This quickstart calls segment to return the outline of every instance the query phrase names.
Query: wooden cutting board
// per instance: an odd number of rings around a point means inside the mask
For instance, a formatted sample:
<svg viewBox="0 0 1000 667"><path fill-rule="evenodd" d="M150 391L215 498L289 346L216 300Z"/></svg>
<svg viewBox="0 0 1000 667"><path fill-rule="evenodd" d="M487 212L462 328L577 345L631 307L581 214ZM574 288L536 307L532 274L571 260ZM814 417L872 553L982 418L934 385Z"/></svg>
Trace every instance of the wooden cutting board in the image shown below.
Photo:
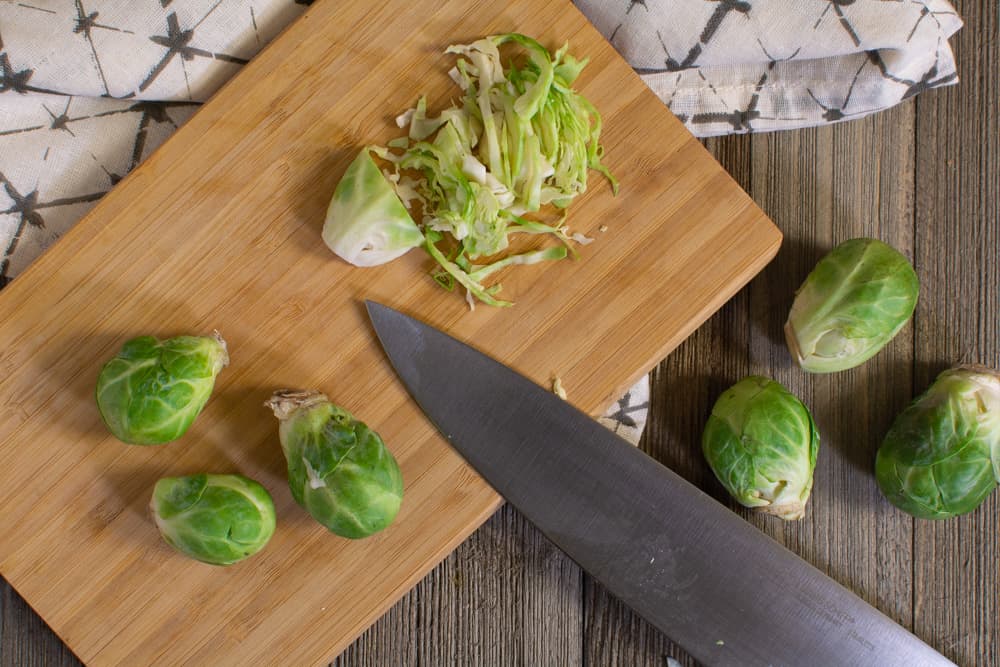
<svg viewBox="0 0 1000 667"><path fill-rule="evenodd" d="M0 296L0 571L81 658L89 664L322 664L330 660L496 510L501 500L439 438L393 376L364 314L362 299L376 299L450 331L542 383L559 374L573 403L596 414L651 368L764 266L779 247L781 234L568 1L348 3L325 0L316 4ZM460 294L443 291L426 275L431 263L417 250L382 268L358 269L345 264L324 248L319 233L332 188L360 147L400 135L391 119L425 93L433 110L455 97L445 46L513 29L534 35L552 49L569 40L572 53L592 59L576 85L604 113L606 162L623 183L619 197L594 173L589 191L571 207L569 226L597 239L581 249L581 259L527 267L503 275L504 294L518 302L512 309L468 308ZM401 464L406 483L404 505L393 527L370 539L352 542L329 534L294 504L288 491L274 417L262 405L273 389L319 388L381 432ZM99 368L130 336L207 333L217 328L229 343L231 358L205 411L182 440L160 447L128 447L108 436L92 398ZM260 480L275 496L279 529L263 553L229 568L210 567L179 556L162 543L145 507L158 477L201 472L239 472Z"/></svg>

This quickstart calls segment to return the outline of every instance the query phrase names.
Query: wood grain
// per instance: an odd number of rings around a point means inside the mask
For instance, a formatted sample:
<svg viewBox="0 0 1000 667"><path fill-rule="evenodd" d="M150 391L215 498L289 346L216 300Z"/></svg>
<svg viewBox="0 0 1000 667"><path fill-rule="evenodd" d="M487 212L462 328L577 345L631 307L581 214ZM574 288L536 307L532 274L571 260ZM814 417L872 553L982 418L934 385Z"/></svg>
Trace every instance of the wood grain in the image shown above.
<svg viewBox="0 0 1000 667"><path fill-rule="evenodd" d="M996 3L964 2L957 5L967 25L954 42L961 83L938 94L918 97L917 106L915 250L919 274L925 277L915 318L913 391L923 391L944 368L961 362L982 363L1000 369L1000 110L1000 28ZM1000 493L995 493L976 512L944 522L914 522L913 615L916 629L959 664L1000 665L1000 530Z"/></svg>
<svg viewBox="0 0 1000 667"><path fill-rule="evenodd" d="M583 410L597 413L685 338L766 264L781 243L778 230L569 3L467 1L368 6L317 3L0 296L0 571L87 664L318 664L336 656L494 512L500 499L443 441L404 393L378 346L361 305L366 297L387 303L469 340L542 384L558 372ZM608 166L624 180L620 197L597 180L571 212L572 229L601 238L581 251L581 261L543 265L501 276L516 308L468 311L461 296L442 291L426 276L427 264L418 252L381 267L360 271L336 259L320 244L318 232L333 185L362 144L383 142L400 133L390 119L426 92L432 107L455 93L441 51L449 42L529 26L548 26L538 37L553 48L567 41L591 60L578 84L604 116ZM367 540L345 541L322 530L290 499L273 417L261 406L272 390L317 387L380 431L402 465L407 498L393 527ZM546 559L535 534L509 519L478 551L519 538L524 546L499 561L482 560L474 545L454 567L471 575L462 595L477 613L450 612L450 599L424 596L393 614L407 630L390 633L405 638L420 617L435 616L445 636L464 639L423 653L412 643L387 648L377 659L402 662L451 656L473 663L548 659L555 650L546 634L563 632L563 614L547 610L549 587L570 604L581 577L559 565L537 585L530 574ZM128 448L107 435L92 401L93 383L101 365L130 336L209 332L214 328L228 340L232 363L219 377L213 399L182 441L164 447ZM145 513L151 487L159 476L200 472L240 472L261 481L274 495L280 527L266 550L237 567L214 568L180 557L163 544ZM534 621L511 635L475 634L489 620L507 627L525 613ZM467 569L491 566L485 580ZM509 572L528 575L512 587ZM523 592L538 587L544 601Z"/></svg>
<svg viewBox="0 0 1000 667"><path fill-rule="evenodd" d="M1000 364L999 242L1000 135L996 104L1000 82L1000 40L995 3L985 0L960 0L954 3L967 24L954 38L962 79L958 86L925 93L897 109L835 128L707 140L709 150L780 226L787 238L776 261L660 364L653 377L653 403L644 446L666 464L724 501L724 496L697 453L696 442L715 395L729 380L751 371L781 375L814 404L823 404L823 457L808 515L787 539L804 548L804 555L963 666L990 667L999 663L998 493L971 517L943 523L914 522L869 494L870 472L850 463L871 452L894 413L954 358ZM516 512L504 507L337 659L338 667L457 664L449 652L482 636L507 645L507 655L516 655L525 628L540 626L541 609L567 616L546 638L533 637L530 652L566 650L566 659L506 663L666 666L667 655L693 665L676 647L587 580L578 581L572 563L557 554L540 567L524 552L534 531ZM774 333L783 322L788 287L798 283L825 246L853 231L888 233L915 261L924 283L917 315L901 341L838 386L815 386L791 375ZM8 587L0 627L0 666L78 664L60 642ZM514 596L500 592L516 580L526 582ZM763 309L767 298L776 301L776 314ZM500 564L517 561L517 568L502 571ZM477 611L484 605L498 610L488 615ZM786 540L784 528L770 531Z"/></svg>

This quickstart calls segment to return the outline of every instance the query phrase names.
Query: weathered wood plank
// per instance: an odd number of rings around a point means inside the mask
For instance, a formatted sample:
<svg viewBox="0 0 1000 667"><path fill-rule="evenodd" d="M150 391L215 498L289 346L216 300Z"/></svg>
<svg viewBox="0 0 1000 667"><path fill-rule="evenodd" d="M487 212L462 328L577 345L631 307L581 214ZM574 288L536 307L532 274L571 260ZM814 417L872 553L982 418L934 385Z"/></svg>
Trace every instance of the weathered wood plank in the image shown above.
<svg viewBox="0 0 1000 667"><path fill-rule="evenodd" d="M506 505L453 553L333 664L337 667L372 665L530 665L581 664L582 620L581 612L582 576L578 568L514 510Z"/></svg>
<svg viewBox="0 0 1000 667"><path fill-rule="evenodd" d="M822 498L826 505L819 534L827 573L905 626L910 627L912 523L909 517L896 511L880 494L873 471L875 453L894 416L907 404L912 371L913 325L905 327L883 351L861 367L842 373L808 378L818 407L817 419L824 427L831 463L824 468ZM835 186L832 192L831 246L852 237L865 236L882 239L912 259L914 145L913 141L914 105L904 104L889 112L835 128L832 179ZM838 185L853 178L853 186L841 189Z"/></svg>
<svg viewBox="0 0 1000 667"><path fill-rule="evenodd" d="M346 667L350 665L379 665L387 667L401 667L417 664L416 655L419 644L417 639L419 626L418 603L418 588L410 591L360 637L343 653L334 659L332 666L337 667Z"/></svg>
<svg viewBox="0 0 1000 667"><path fill-rule="evenodd" d="M964 1L955 3L966 24L953 40L959 67L960 84L917 97L916 250L918 270L925 278L916 317L914 393L923 391L940 371L957 363L978 362L1000 368L1000 239L1000 114L997 107L1000 96L1000 34L996 3ZM969 515L941 522L917 521L914 536L914 616L917 629L961 665L1000 665L1000 611L998 567L1000 561L1000 493L995 492L982 506Z"/></svg>
<svg viewBox="0 0 1000 667"><path fill-rule="evenodd" d="M55 634L14 590L4 581L0 579L0 667L79 667L81 664L72 653L59 639Z"/></svg>
<svg viewBox="0 0 1000 667"><path fill-rule="evenodd" d="M812 376L793 366L781 332L795 290L818 259L835 244L852 237L875 236L912 255L913 106L906 105L872 118L831 128L713 140L709 148L785 232L784 246L774 262L661 365L654 377L652 407L644 446L661 461L735 509L762 530L907 626L910 622L912 521L895 513L879 496L871 469L875 450L893 414L908 402L912 349L912 329L905 330L882 355L860 368L836 375ZM714 479L699 450L700 434L713 402L726 387L750 373L775 377L811 407L821 431L822 443L810 509L802 522L788 523L737 508ZM684 655L596 586L587 586L587 654L592 664L662 664L665 655L680 658Z"/></svg>

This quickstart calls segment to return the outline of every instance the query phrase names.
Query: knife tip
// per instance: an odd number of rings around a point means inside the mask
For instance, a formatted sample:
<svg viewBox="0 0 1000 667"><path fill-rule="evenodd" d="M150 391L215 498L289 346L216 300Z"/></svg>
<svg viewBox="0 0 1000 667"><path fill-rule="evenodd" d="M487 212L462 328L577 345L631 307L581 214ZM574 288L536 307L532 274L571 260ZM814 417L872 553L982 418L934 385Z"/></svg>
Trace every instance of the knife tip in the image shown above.
<svg viewBox="0 0 1000 667"><path fill-rule="evenodd" d="M370 318L374 318L378 314L391 310L388 307L370 299L365 299L364 302L365 307Z"/></svg>

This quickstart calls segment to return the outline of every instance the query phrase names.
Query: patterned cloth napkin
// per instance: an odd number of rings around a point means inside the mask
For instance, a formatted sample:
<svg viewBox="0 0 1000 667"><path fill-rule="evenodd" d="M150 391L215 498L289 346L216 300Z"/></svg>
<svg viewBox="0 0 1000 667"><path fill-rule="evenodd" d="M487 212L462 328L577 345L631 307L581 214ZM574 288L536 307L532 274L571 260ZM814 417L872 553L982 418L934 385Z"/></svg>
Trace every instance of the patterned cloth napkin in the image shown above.
<svg viewBox="0 0 1000 667"><path fill-rule="evenodd" d="M645 82L697 136L797 128L859 118L894 105L928 89L957 82L955 63L947 39L961 27L961 20L947 0L623 0L575 0L582 11L642 76Z"/></svg>
<svg viewBox="0 0 1000 667"><path fill-rule="evenodd" d="M4 286L94 205L114 185L177 129L211 94L308 5L312 0L0 0L0 261L0 287ZM888 107L925 90L957 81L948 37L961 27L960 18L946 0L576 0L577 5L652 89L697 136L803 127L857 118ZM641 380L601 421L635 443L643 432L649 400L648 378Z"/></svg>

